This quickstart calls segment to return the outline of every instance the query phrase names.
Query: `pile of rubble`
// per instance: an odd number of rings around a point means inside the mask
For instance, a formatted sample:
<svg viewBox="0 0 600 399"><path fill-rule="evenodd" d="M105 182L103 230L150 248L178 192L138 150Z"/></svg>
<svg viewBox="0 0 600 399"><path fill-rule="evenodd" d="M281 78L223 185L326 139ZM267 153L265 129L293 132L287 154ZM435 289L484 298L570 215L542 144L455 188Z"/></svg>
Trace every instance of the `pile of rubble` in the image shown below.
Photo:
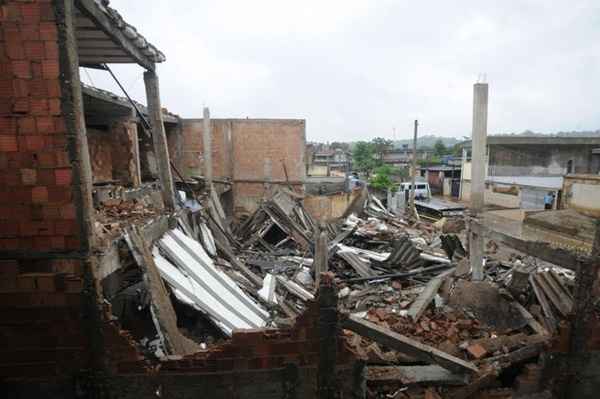
<svg viewBox="0 0 600 399"><path fill-rule="evenodd" d="M495 259L490 245L483 281L471 281L468 253L463 244L465 235L445 234L440 227L423 221L414 223L390 212L375 198L366 196L358 211L341 219L319 224L303 209L301 196L281 188L275 190L248 219L233 229L228 223L216 195L213 191L189 218L179 218L179 227L166 234L151 251L156 267L174 299L206 316L202 321L212 323L212 335L190 337L202 348L228 338L234 329L290 326L314 298L321 273L328 271L334 274L338 292L338 306L342 316L342 327L348 346L366 363L367 387L370 397L387 398L447 397L466 398L481 390L495 392L496 397L509 397L516 392L523 394L540 390L534 377L539 354L561 327L561 320L568 316L573 306L573 274L561 269L540 267L531 258Z"/></svg>

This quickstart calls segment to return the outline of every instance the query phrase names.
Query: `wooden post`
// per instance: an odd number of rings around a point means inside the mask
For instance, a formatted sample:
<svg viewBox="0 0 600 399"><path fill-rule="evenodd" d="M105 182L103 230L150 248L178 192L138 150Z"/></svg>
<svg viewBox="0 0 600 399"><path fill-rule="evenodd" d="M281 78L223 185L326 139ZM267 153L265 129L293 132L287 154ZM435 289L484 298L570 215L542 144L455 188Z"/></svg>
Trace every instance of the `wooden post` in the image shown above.
<svg viewBox="0 0 600 399"><path fill-rule="evenodd" d="M154 71L150 70L144 72L144 79L146 91L148 111L152 133L154 153L157 161L159 177L162 189L163 199L166 209L170 211L175 210L175 191L174 184L171 173L171 168L165 129L164 128L160 98L158 77Z"/></svg>
<svg viewBox="0 0 600 399"><path fill-rule="evenodd" d="M322 273L318 293L319 316L318 321L319 345L319 357L317 375L318 399L333 399L337 397L337 381L335 369L337 362L337 343L338 327L337 292L335 285L333 273Z"/></svg>

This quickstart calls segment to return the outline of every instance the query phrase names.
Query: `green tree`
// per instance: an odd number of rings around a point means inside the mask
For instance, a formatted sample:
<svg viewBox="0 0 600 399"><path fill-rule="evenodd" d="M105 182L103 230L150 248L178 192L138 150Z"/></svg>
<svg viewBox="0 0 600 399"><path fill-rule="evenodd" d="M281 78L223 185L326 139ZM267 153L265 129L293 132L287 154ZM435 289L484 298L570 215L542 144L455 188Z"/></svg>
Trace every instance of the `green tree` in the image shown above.
<svg viewBox="0 0 600 399"><path fill-rule="evenodd" d="M373 144L370 142L363 141L359 141L354 144L352 154L352 162L356 170L365 173L369 175L372 170L375 166L375 150Z"/></svg>
<svg viewBox="0 0 600 399"><path fill-rule="evenodd" d="M377 189L393 189L397 186L394 180L394 177L402 179L408 177L408 168L401 168L393 167L389 165L383 165L374 169L373 176L369 180L369 184L373 187Z"/></svg>
<svg viewBox="0 0 600 399"><path fill-rule="evenodd" d="M434 147L434 153L439 157L441 157L447 154L448 153L448 149L447 148L441 139L439 139L435 142Z"/></svg>
<svg viewBox="0 0 600 399"><path fill-rule="evenodd" d="M384 139L386 138L376 137L371 142L374 148L376 158L378 165L382 165L385 151L386 151L392 148L393 144L392 140Z"/></svg>

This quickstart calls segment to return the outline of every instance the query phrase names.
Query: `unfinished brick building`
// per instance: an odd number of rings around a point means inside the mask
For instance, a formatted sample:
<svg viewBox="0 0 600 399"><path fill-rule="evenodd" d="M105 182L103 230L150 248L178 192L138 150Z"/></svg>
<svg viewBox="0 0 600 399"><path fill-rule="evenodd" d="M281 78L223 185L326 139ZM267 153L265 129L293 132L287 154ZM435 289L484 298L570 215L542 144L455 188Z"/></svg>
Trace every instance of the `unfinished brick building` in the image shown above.
<svg viewBox="0 0 600 399"><path fill-rule="evenodd" d="M0 2L0 309L0 381L4 397L199 397L315 397L318 391L351 393L352 383L339 388L339 379L350 380L355 362L338 337L334 287L324 286L318 302L313 302L292 328L273 330L234 331L230 342L207 351L178 331L177 317L165 286L152 264L150 247L173 226L194 219L180 205L174 187L166 138L180 129L180 119L162 111L155 65L166 58L103 0L8 0ZM82 85L79 78L79 66L104 69L111 63L134 63L143 67L147 96L147 108ZM143 292L149 306L132 318L114 308L127 295L131 278L143 285L129 291L137 298ZM162 358L151 357L140 343L147 330L157 334L161 342ZM253 140L238 132L233 134L233 158L240 149L240 139L248 152ZM248 186L265 179L243 174L234 166L232 176ZM298 148L304 148L304 123L296 121L286 123L297 131ZM289 184L299 184L303 177L289 164ZM134 199L136 205L128 209L114 208L114 203L126 204ZM283 181L281 169L273 167L273 180ZM274 153L272 163L278 165L283 155ZM241 195L252 195L242 187ZM237 122L241 126L256 122Z"/></svg>
<svg viewBox="0 0 600 399"><path fill-rule="evenodd" d="M304 120L290 119L210 119L210 127L212 150L212 172L215 183L223 194L222 198L227 211L235 216L248 215L256 210L269 186L278 185L289 187L300 193L304 192L305 173L304 164L306 137ZM182 136L169 136L169 146L172 158L178 160L179 169L186 177L203 176L206 165L204 157L203 134L203 119L182 119L181 124Z"/></svg>

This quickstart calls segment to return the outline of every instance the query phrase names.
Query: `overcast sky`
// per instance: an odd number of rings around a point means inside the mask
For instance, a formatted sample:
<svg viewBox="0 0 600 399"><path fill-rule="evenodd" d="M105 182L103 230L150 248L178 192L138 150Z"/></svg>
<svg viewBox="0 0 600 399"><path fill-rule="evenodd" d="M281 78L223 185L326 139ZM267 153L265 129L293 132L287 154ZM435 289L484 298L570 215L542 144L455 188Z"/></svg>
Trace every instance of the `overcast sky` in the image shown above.
<svg viewBox="0 0 600 399"><path fill-rule="evenodd" d="M413 1L406 0L112 0L111 4L152 43L165 53L167 61L158 67L163 106L183 117L201 117L204 104L210 107L212 116L220 118L306 118L308 140L333 141L367 140L378 136L394 138L411 138L413 119L420 119L422 134L460 137L471 134L472 86L483 73L490 86L489 133L525 131L595 130L600 128L600 0ZM114 70L135 99L145 102L142 68L138 66L114 66ZM119 92L102 71L81 72L84 82Z"/></svg>

